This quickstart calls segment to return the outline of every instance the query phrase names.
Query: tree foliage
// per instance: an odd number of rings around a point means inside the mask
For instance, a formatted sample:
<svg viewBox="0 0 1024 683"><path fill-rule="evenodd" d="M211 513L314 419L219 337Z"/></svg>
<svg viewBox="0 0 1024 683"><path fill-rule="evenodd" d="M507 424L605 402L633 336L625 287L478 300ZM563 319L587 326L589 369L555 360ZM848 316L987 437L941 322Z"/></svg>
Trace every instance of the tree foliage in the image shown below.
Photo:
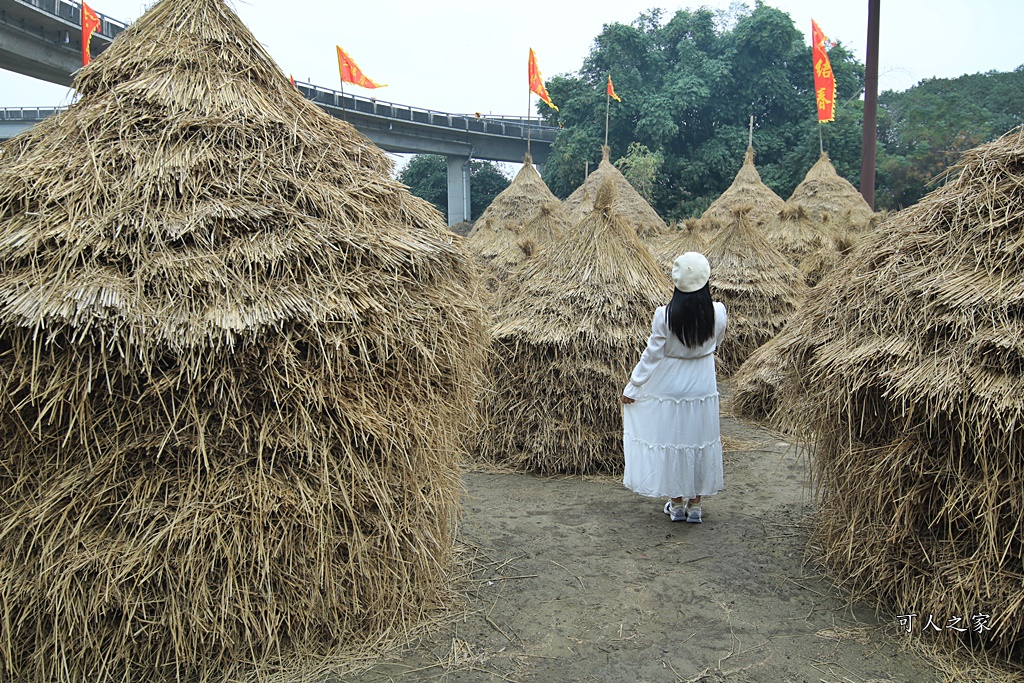
<svg viewBox="0 0 1024 683"><path fill-rule="evenodd" d="M727 13L710 9L680 10L666 21L660 11L647 12L630 24L606 24L577 74L552 77L547 89L561 110L539 111L549 122L564 127L553 146L544 177L554 193L565 197L582 182L587 163L597 165L604 136L606 98L604 85L610 72L622 102L610 102L608 139L613 153L628 156L633 142L662 157L661 170L652 189L652 204L666 218L680 218L701 213L732 181L740 167L748 141L749 116L754 116L754 138L758 167L764 181L781 196L788 197L819 156L819 135L814 98L811 50L788 14L759 2L752 9L736 4ZM836 121L823 126L824 144L838 171L856 184L859 180L863 81L863 67L841 43L829 51L837 83Z"/></svg>
<svg viewBox="0 0 1024 683"><path fill-rule="evenodd" d="M657 9L643 14L630 24L605 24L578 73L553 77L546 87L561 111L537 107L548 123L564 127L552 147L544 179L555 194L564 198L583 182L586 168L598 164L605 133L606 104L610 104L608 137L613 157L628 158L635 143L662 158L650 201L662 216L671 220L699 214L730 185L741 165L748 140L748 122L753 115L757 166L763 182L786 199L818 158L821 143L839 174L857 186L860 182L864 67L841 42L828 50L836 82L836 121L818 125L814 100L811 49L789 15L758 0L752 8L735 2L728 11L708 9L681 10L668 17ZM1012 72L966 75L956 79L929 79L904 92L884 92L879 99L876 207L895 210L915 202L942 181L938 177L966 150L993 139L1024 122L1024 66ZM609 73L623 102L606 102L604 86Z"/></svg>
<svg viewBox="0 0 1024 683"><path fill-rule="evenodd" d="M619 159L616 163L626 179L638 193L649 203L653 200L653 192L660 168L664 161L663 155L659 152L652 152L645 146L637 142L632 142L628 147L626 156Z"/></svg>
<svg viewBox="0 0 1024 683"><path fill-rule="evenodd" d="M420 154L413 156L398 176L399 181L408 186L413 194L431 203L448 218L448 209L447 158L441 155ZM508 187L510 180L494 163L487 161L470 160L469 164L470 184L470 204L471 218L476 218L484 211L498 194Z"/></svg>
<svg viewBox="0 0 1024 683"><path fill-rule="evenodd" d="M857 186L860 181L864 67L841 42L828 50L836 82L835 122L818 125L814 98L811 49L789 15L758 0L752 8L735 2L728 11L709 9L680 10L670 16L657 9L644 13L630 24L605 24L578 72L549 78L547 88L559 111L537 102L537 111L548 124L562 126L544 169L544 180L555 194L565 198L585 180L586 169L598 166L605 137L606 104L609 117L608 138L613 160L666 220L698 215L730 185L741 165L748 142L748 125L752 115L757 168L763 181L781 197L787 198L818 158L821 143L839 174ZM1024 65L1012 72L967 75L954 79L928 79L904 92L886 91L879 96L876 208L897 209L913 203L941 182L941 173L958 160L961 153L1024 123ZM447 203L446 167L443 157L418 156L399 178L444 211ZM508 182L492 164L471 162L472 214L476 217ZM622 102L607 101L604 87L610 73ZM486 170L487 182L475 179Z"/></svg>
<svg viewBox="0 0 1024 683"><path fill-rule="evenodd" d="M910 205L936 186L943 172L967 150L991 140L1024 123L1024 65L1011 72L965 75L955 79L928 79L903 92L887 91L879 96L878 130L879 146L876 203L879 209L897 209Z"/></svg>

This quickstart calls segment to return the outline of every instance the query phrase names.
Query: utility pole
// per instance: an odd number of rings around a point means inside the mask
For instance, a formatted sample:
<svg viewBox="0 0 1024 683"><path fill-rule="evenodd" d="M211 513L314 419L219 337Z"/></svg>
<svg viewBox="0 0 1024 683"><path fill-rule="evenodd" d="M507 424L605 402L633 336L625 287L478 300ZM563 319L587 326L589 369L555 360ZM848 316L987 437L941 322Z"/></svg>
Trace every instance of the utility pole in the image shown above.
<svg viewBox="0 0 1024 683"><path fill-rule="evenodd" d="M867 57L865 79L865 95L862 140L862 162L860 180L860 191L863 198L874 211L875 205L875 191L877 124L878 84L879 44L879 24L880 0L868 0Z"/></svg>

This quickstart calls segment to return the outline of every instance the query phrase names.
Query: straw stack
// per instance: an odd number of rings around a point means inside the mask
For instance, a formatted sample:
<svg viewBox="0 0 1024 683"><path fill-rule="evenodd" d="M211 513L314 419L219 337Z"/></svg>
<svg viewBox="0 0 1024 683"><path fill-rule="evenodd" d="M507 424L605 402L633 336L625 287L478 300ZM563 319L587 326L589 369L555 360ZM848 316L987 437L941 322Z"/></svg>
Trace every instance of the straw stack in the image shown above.
<svg viewBox="0 0 1024 683"><path fill-rule="evenodd" d="M727 190L707 208L701 216L701 220L727 222L731 220L733 211L738 207L750 206L750 220L757 224L761 224L775 216L785 205L785 201L763 183L754 163L754 149L748 146L743 163L733 182Z"/></svg>
<svg viewBox="0 0 1024 683"><path fill-rule="evenodd" d="M804 205L797 203L783 205L782 209L764 223L763 234L789 261L801 271L808 286L814 286L842 260L844 253L850 250L849 238L830 221L820 222L811 219Z"/></svg>
<svg viewBox="0 0 1024 683"><path fill-rule="evenodd" d="M857 189L847 180L839 176L829 159L827 153L822 152L818 160L807 173L803 181L797 186L786 203L795 211L794 205L802 205L810 219L816 223L828 225L840 234L858 235L875 227L876 218L874 213Z"/></svg>
<svg viewBox="0 0 1024 683"><path fill-rule="evenodd" d="M804 328L799 307L794 316L777 335L752 352L732 376L732 409L734 414L766 424L780 431L791 431L801 416L802 392L792 385L799 375L790 364L796 356L795 349L802 348ZM817 290L812 290L805 296L814 296Z"/></svg>
<svg viewBox="0 0 1024 683"><path fill-rule="evenodd" d="M889 216L842 270L823 281L828 290L807 302L805 342L791 353L808 406L804 432L814 445L813 471L822 502L814 542L839 582L877 601L882 609L918 615L910 628L930 642L981 644L1019 658L1024 638L1024 358L1024 129L1019 128L996 141L968 152L947 184L904 211ZM926 632L929 614L944 633ZM971 618L978 614L987 630L975 631Z"/></svg>
<svg viewBox="0 0 1024 683"><path fill-rule="evenodd" d="M630 184L622 174L610 161L610 147L602 146L602 159L597 169L588 176L584 183L565 199L563 204L573 223L578 223L594 209L596 195L600 187L608 181L614 189L614 211L628 225L633 228L644 244L648 244L667 233L667 225L653 208Z"/></svg>
<svg viewBox="0 0 1024 683"><path fill-rule="evenodd" d="M703 222L699 219L691 218L678 225L678 230L656 239L648 245L650 252L666 277L670 277L672 265L676 257L689 251L694 251L703 253L707 246L708 236L701 226Z"/></svg>
<svg viewBox="0 0 1024 683"><path fill-rule="evenodd" d="M479 307L469 302L471 259L437 212L392 180L387 156L351 128L307 103L223 0L162 0L75 78L80 101L3 146L0 173L0 632L0 679L11 681L221 681L260 678L291 666L292 657L375 643L399 633L434 609L445 592L458 506L461 440L479 381L483 334Z"/></svg>
<svg viewBox="0 0 1024 683"><path fill-rule="evenodd" d="M550 207L542 212L546 215L541 223L536 222L544 207L562 203L550 191L533 165L531 156L527 153L522 167L508 187L499 194L477 220L467 238L467 245L488 268L489 290L494 291L510 270L547 241L555 237L568 222L559 212L553 217ZM534 230L527 232L525 226L533 224Z"/></svg>
<svg viewBox="0 0 1024 683"><path fill-rule="evenodd" d="M752 224L749 206L735 208L731 220L716 229L704 252L712 266L711 288L713 298L724 303L728 311L729 324L726 336L716 352L718 372L724 376L732 375L753 351L776 335L791 317L804 296L807 288L799 271L761 235L760 230Z"/></svg>
<svg viewBox="0 0 1024 683"><path fill-rule="evenodd" d="M608 180L598 188L594 209L550 251L524 265L520 288L499 302L494 318L490 374L494 388L484 396L486 426L479 452L484 459L543 473L621 472L623 464L621 411L618 399L632 369L646 345L653 309L668 302L672 288L626 221L615 212L615 185Z"/></svg>

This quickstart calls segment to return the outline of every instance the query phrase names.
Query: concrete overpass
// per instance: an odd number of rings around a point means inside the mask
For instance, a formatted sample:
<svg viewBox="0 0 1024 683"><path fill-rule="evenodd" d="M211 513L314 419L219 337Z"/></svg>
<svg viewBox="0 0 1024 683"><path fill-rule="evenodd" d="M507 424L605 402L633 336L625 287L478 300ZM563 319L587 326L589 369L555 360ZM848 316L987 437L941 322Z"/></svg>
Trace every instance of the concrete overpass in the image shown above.
<svg viewBox="0 0 1024 683"><path fill-rule="evenodd" d="M512 117L481 117L441 112L367 98L304 83L296 83L303 95L332 116L346 120L384 150L396 153L424 153L445 155L448 161L448 220L450 225L470 219L469 161L474 158L494 161L521 162L526 152L529 138L531 155L536 163L543 165L559 129L530 123L524 119ZM57 0L0 0L0 68L62 85L71 86L74 71L81 66L81 31L80 4ZM0 108L0 140L9 138L59 110L55 107ZM101 15L101 30L94 35L90 45L94 57L101 53L127 25Z"/></svg>
<svg viewBox="0 0 1024 683"><path fill-rule="evenodd" d="M57 84L71 86L74 71L81 67L81 5L63 0L0 0L0 67L12 71ZM117 35L127 27L124 23L99 14L101 25L90 40L90 52L94 58L103 52Z"/></svg>

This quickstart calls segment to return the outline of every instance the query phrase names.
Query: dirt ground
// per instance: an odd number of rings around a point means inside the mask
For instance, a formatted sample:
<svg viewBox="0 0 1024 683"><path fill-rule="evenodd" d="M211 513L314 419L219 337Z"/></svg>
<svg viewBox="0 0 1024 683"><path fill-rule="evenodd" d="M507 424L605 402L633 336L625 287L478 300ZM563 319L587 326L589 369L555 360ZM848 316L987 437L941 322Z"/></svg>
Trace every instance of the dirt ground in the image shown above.
<svg viewBox="0 0 1024 683"><path fill-rule="evenodd" d="M460 537L464 577L459 586L465 601L458 613L429 630L421 639L387 656L366 671L342 677L355 683L442 681L456 683L481 681L595 683L767 682L888 683L944 680L893 620L876 618L871 609L849 605L805 558L811 502L806 486L805 461L785 438L728 414L728 383L722 383L726 490L704 502L704 524L671 523L662 510L664 501L644 498L624 488L618 478L548 478L508 472L468 472Z"/></svg>

